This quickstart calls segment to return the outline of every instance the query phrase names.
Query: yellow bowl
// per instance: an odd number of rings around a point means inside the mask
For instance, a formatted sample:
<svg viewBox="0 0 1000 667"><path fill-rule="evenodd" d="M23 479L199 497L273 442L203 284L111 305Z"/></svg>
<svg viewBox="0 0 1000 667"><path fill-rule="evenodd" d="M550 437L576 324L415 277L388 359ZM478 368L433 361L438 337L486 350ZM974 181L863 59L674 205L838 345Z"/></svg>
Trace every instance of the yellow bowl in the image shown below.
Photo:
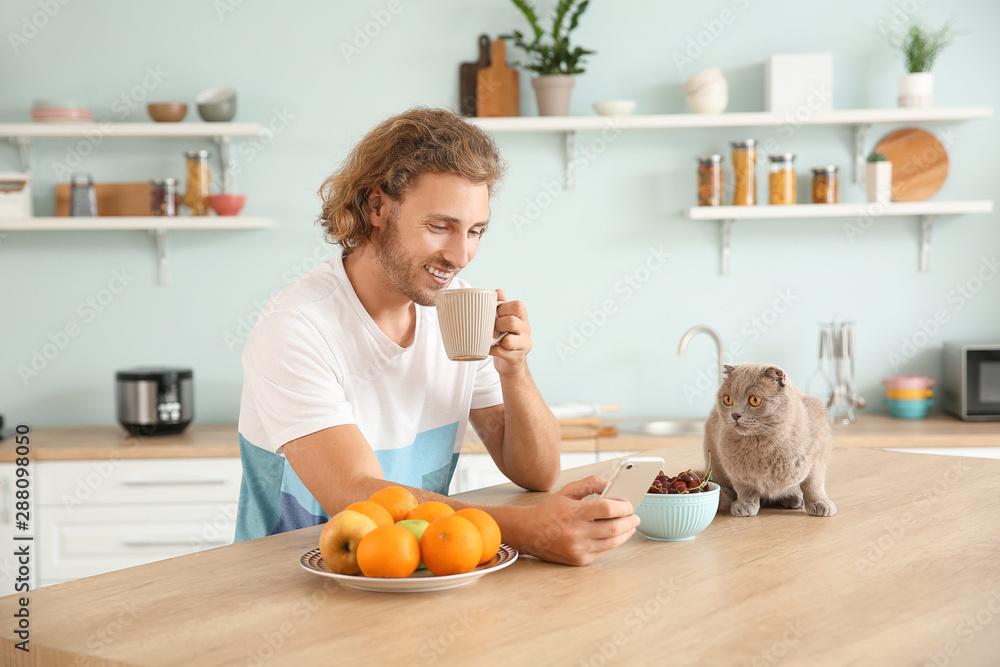
<svg viewBox="0 0 1000 667"><path fill-rule="evenodd" d="M885 388L886 398L901 400L918 400L932 397L934 393L932 389L913 389Z"/></svg>

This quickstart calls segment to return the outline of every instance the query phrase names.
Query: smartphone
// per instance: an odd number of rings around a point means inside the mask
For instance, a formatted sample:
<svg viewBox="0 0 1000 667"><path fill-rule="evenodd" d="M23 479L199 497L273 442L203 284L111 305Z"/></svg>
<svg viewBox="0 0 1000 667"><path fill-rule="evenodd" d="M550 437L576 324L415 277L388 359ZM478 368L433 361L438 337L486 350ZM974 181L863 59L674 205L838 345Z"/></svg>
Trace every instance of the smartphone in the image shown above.
<svg viewBox="0 0 1000 667"><path fill-rule="evenodd" d="M612 476L607 486L599 497L630 502L635 509L640 504L652 483L664 465L664 459L660 457L629 457L620 462L619 467Z"/></svg>

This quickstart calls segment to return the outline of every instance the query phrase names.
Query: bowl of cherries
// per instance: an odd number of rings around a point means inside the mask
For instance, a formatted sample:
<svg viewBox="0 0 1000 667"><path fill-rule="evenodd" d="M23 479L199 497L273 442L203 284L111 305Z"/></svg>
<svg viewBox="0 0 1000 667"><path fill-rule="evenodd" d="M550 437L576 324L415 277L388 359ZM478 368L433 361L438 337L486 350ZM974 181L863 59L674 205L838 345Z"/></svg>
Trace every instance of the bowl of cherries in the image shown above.
<svg viewBox="0 0 1000 667"><path fill-rule="evenodd" d="M680 541L690 539L708 527L716 515L719 504L719 485L711 481L710 468L702 477L689 469L673 477L660 472L635 512L641 520L638 530L648 538L661 541Z"/></svg>

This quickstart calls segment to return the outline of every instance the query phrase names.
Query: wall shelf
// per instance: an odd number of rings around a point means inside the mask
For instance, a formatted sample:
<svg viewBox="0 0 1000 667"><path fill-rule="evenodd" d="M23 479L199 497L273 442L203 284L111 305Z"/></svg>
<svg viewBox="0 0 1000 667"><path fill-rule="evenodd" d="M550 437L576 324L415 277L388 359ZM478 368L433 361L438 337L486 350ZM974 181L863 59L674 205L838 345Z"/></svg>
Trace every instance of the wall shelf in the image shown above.
<svg viewBox="0 0 1000 667"><path fill-rule="evenodd" d="M267 218L230 216L166 217L146 217L110 216L82 217L40 217L0 218L0 232L7 231L113 231L144 230L153 235L156 244L159 268L159 284L165 286L169 284L169 254L167 242L167 231L232 230L259 229L269 227L272 221Z"/></svg>
<svg viewBox="0 0 1000 667"><path fill-rule="evenodd" d="M917 216L921 225L920 260L920 272L928 272L930 268L930 239L936 216L989 213L993 211L993 200L970 200L966 201L935 201L913 202L821 204L697 207L688 208L681 212L683 216L691 220L716 221L720 223L721 238L720 247L721 275L730 275L731 243L731 232L733 223L738 220L763 220L829 218L855 218L866 221L878 217L905 216Z"/></svg>
<svg viewBox="0 0 1000 667"><path fill-rule="evenodd" d="M853 128L855 149L855 182L862 184L864 180L865 141L868 128L874 124L929 123L956 122L992 118L993 106L968 106L964 107L900 108L820 111L810 112L799 117L792 113L746 112L715 114L679 114L608 116L510 117L469 119L484 130L495 133L512 132L560 132L565 133L567 189L573 189L575 178L574 169L575 135L577 131L702 129L725 128L821 126L847 126Z"/></svg>

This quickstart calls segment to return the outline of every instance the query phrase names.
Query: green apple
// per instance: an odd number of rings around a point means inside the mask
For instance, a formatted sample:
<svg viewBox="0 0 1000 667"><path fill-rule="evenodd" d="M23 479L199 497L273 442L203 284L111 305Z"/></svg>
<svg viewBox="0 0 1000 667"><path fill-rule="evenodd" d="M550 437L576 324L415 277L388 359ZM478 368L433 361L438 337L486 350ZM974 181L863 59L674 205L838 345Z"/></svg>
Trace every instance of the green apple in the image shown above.
<svg viewBox="0 0 1000 667"><path fill-rule="evenodd" d="M420 543L420 541L425 530L429 523L428 521L421 519L406 519L396 522L396 525L403 527L412 532ZM418 566L418 569L426 569L422 559Z"/></svg>

